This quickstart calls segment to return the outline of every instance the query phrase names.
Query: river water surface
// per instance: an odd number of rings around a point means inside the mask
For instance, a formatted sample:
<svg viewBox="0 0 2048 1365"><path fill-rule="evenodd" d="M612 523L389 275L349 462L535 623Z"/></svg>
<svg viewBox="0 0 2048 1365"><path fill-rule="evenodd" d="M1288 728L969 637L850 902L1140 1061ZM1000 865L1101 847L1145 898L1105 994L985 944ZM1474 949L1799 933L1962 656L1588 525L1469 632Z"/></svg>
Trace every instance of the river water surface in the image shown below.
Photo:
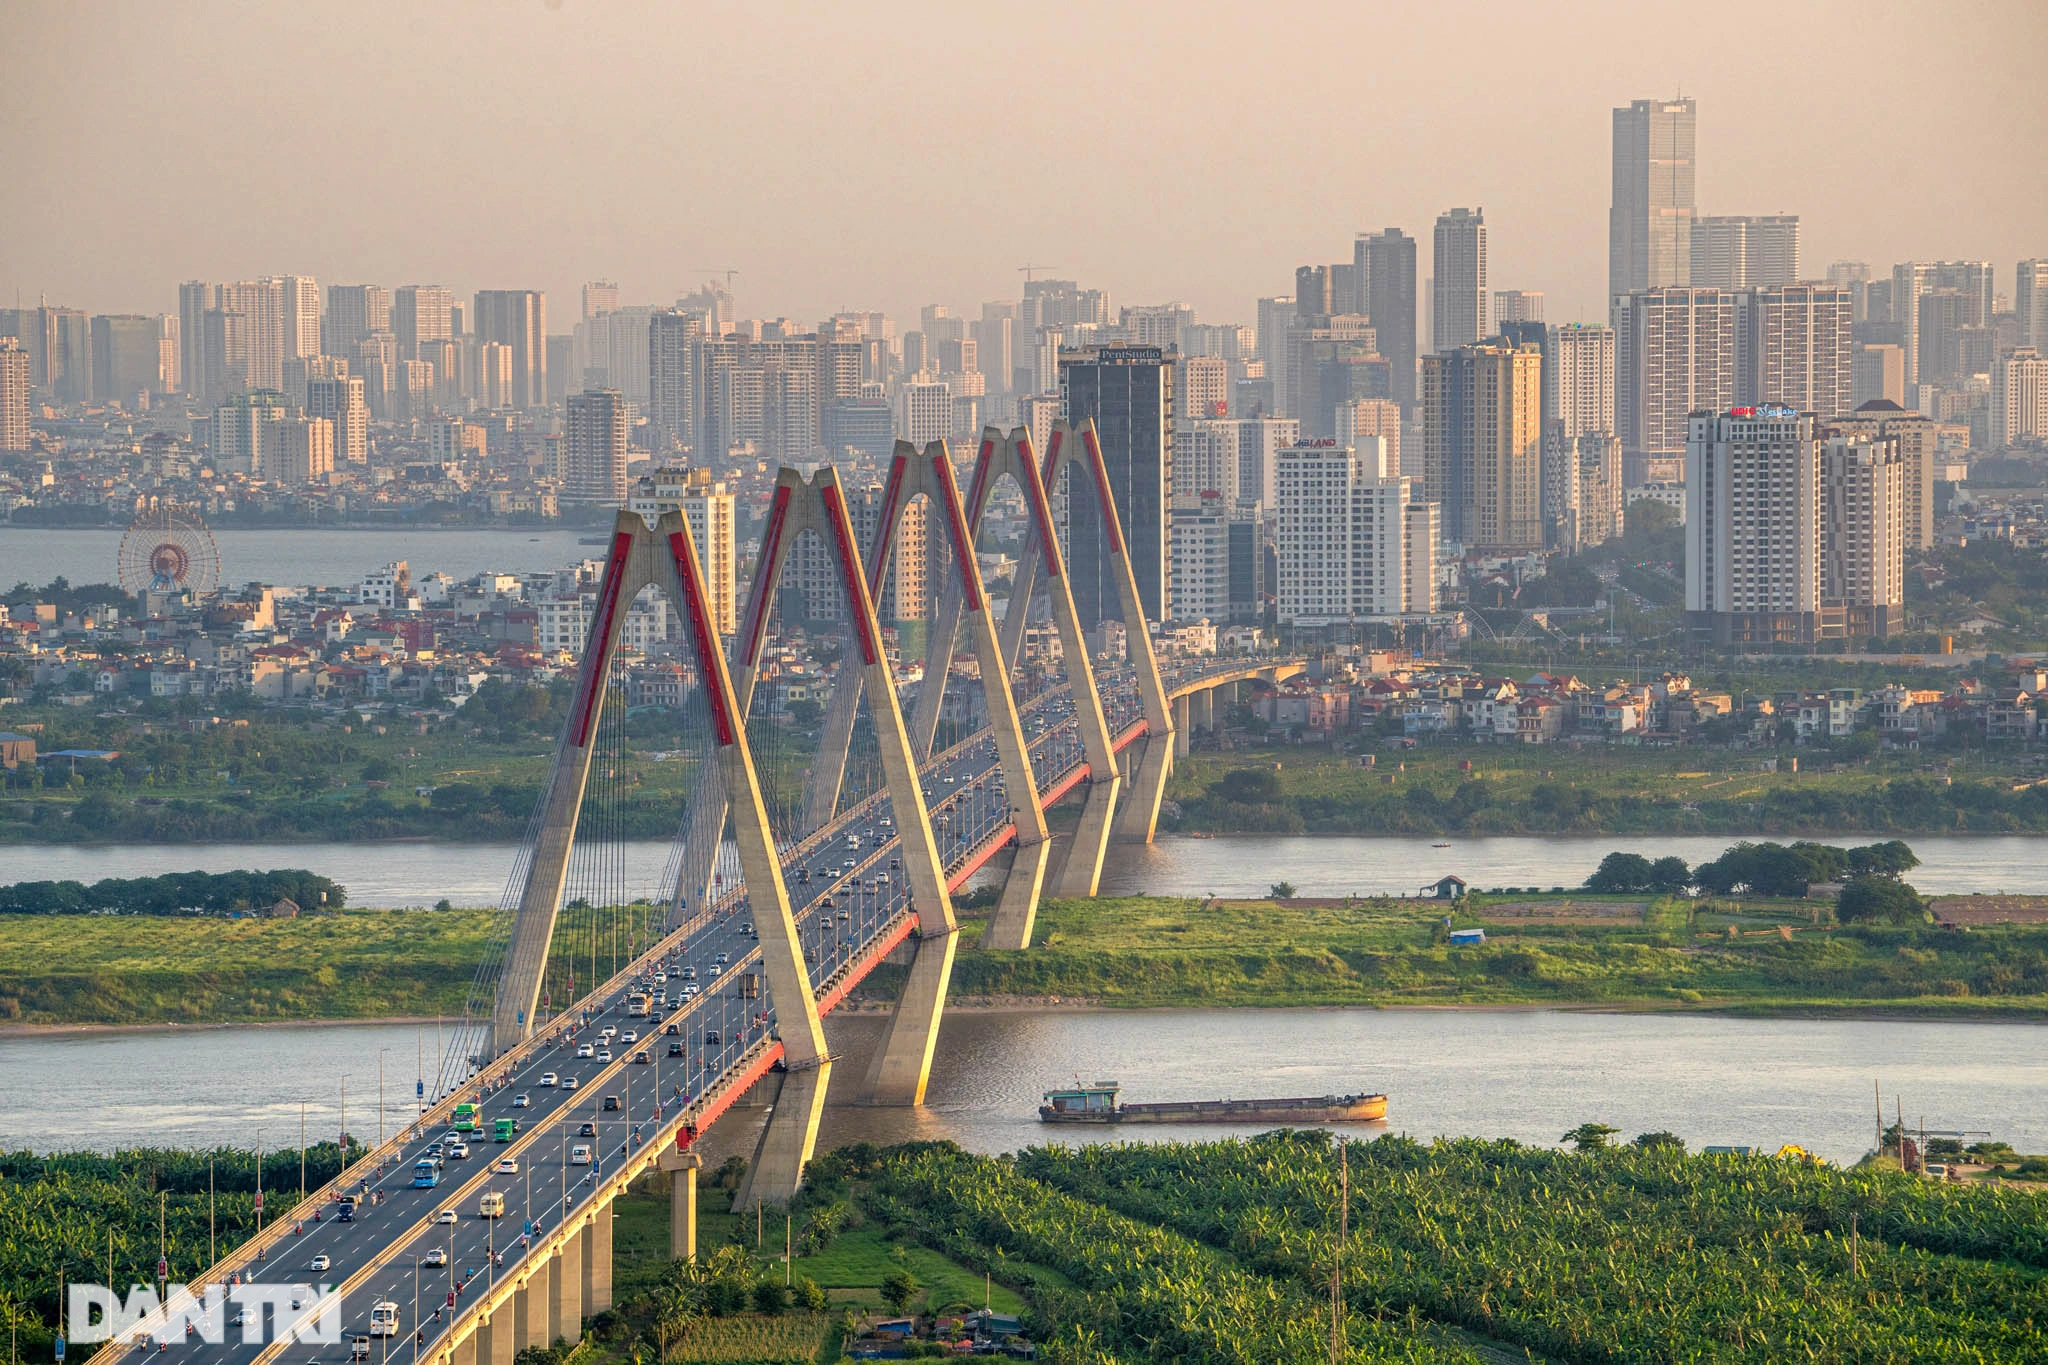
<svg viewBox="0 0 2048 1365"><path fill-rule="evenodd" d="M1834 1160L1852 1160L1874 1145L1874 1083L1882 1086L1888 1120L1898 1095L1908 1125L1988 1131L2026 1151L2048 1150L2048 1027L2015 1024L1776 1020L1555 1011L1321 1010L960 1012L946 1018L924 1110L857 1108L850 1103L885 1023L880 1013L832 1017L826 1026L836 1061L822 1143L948 1138L980 1152L1007 1151L1050 1139L1191 1138L1244 1130L1191 1126L1104 1131L1044 1126L1034 1116L1042 1090L1075 1080L1119 1079L1129 1100L1289 1096L1376 1090L1390 1095L1389 1123L1351 1131L1511 1137L1546 1144L1583 1121L1605 1121L1624 1133L1669 1129L1693 1144L1802 1144ZM297 1145L302 1101L313 1140L337 1132L344 1083L350 1132L376 1137L378 1061L383 1058L386 1124L395 1129L409 1111L420 1053L431 1075L436 1034L432 1024L203 1029L0 1037L0 1147L109 1149L132 1145ZM749 1151L763 1111L741 1108L721 1120L706 1140L710 1156Z"/></svg>
<svg viewBox="0 0 2048 1365"><path fill-rule="evenodd" d="M1164 836L1148 847L1118 846L1104 871L1101 894L1264 896L1272 884L1285 879L1306 896L1415 894L1425 885L1454 872L1474 887L1582 885L1608 851L1621 850L1657 857L1675 854L1694 864L1713 859L1735 840L1733 836L1501 837L1452 841L1442 849L1430 838L1232 836L1212 838ZM444 897L459 905L498 905L517 850L512 843L332 843L156 845L0 845L0 883L43 878L91 880L189 870L298 867L331 877L346 886L351 904L375 907L430 905ZM1926 893L2048 891L2048 842L2037 836L1933 836L1908 839L1923 864L1909 878ZM657 896L670 849L666 841L634 841L623 860L639 891ZM1830 836L1825 842L1852 845L1868 838Z"/></svg>

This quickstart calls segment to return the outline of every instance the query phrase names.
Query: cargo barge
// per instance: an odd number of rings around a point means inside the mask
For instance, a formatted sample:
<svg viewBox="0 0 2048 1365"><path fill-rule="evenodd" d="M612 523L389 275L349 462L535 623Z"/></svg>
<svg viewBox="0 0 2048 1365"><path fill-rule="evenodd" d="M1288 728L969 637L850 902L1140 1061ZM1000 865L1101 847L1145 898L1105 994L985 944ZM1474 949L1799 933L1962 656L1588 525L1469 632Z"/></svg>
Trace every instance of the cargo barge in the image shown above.
<svg viewBox="0 0 2048 1365"><path fill-rule="evenodd" d="M1290 1125L1384 1121L1388 1098L1384 1093L1272 1099L1175 1101L1152 1103L1118 1103L1120 1087L1116 1081L1099 1081L1095 1084L1045 1092L1039 1111L1040 1120L1050 1123L1234 1123Z"/></svg>

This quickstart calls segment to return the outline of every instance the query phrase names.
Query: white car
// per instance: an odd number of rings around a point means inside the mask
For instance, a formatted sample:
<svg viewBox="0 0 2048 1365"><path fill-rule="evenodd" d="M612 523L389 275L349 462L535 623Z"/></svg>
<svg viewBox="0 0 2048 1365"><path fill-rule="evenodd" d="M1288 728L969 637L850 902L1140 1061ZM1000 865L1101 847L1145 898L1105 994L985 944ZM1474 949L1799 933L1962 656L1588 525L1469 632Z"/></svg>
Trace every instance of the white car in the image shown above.
<svg viewBox="0 0 2048 1365"><path fill-rule="evenodd" d="M608 1040L616 1036L619 1031L616 1026L611 1025L607 1025L600 1030L600 1037Z"/></svg>
<svg viewBox="0 0 2048 1365"><path fill-rule="evenodd" d="M511 1102L511 1107L515 1108L525 1108L530 1107L530 1098L528 1094L524 1093L519 1093L514 1096Z"/></svg>
<svg viewBox="0 0 2048 1365"><path fill-rule="evenodd" d="M566 1091L573 1091L579 1088L581 1082L574 1075L563 1078L561 1088Z"/></svg>
<svg viewBox="0 0 2048 1365"><path fill-rule="evenodd" d="M471 1153L467 1143L458 1141L450 1146L447 1151L448 1159L467 1159Z"/></svg>
<svg viewBox="0 0 2048 1365"><path fill-rule="evenodd" d="M721 965L713 964L707 970L707 974L711 977L716 977L720 975L724 969Z"/></svg>
<svg viewBox="0 0 2048 1365"><path fill-rule="evenodd" d="M576 1056L580 1059L585 1059L592 1058L595 1054L595 1045L588 1043L578 1045Z"/></svg>
<svg viewBox="0 0 2048 1365"><path fill-rule="evenodd" d="M440 1211L433 1221L438 1224L453 1224L458 1220L454 1208L448 1208Z"/></svg>
<svg viewBox="0 0 2048 1365"><path fill-rule="evenodd" d="M332 1265L330 1257L325 1254L318 1254L311 1258L308 1269L314 1272L324 1272L330 1270Z"/></svg>
<svg viewBox="0 0 2048 1365"><path fill-rule="evenodd" d="M638 1033L634 1030L626 1030L617 1040L622 1044L632 1044L638 1040Z"/></svg>
<svg viewBox="0 0 2048 1365"><path fill-rule="evenodd" d="M498 1160L493 1167L494 1173L503 1174L518 1174L518 1160L510 1155Z"/></svg>
<svg viewBox="0 0 2048 1365"><path fill-rule="evenodd" d="M596 1060L605 1063L609 1063L613 1060L613 1056L609 1048L598 1050Z"/></svg>
<svg viewBox="0 0 2048 1365"><path fill-rule="evenodd" d="M572 1145L569 1156L569 1163L579 1165L590 1165L592 1160L592 1151L590 1146L585 1144Z"/></svg>
<svg viewBox="0 0 2048 1365"><path fill-rule="evenodd" d="M681 991L681 995L685 998L694 997L700 993L700 987L693 982L683 984Z"/></svg>
<svg viewBox="0 0 2048 1365"><path fill-rule="evenodd" d="M428 1250L423 1257L420 1264L424 1267L445 1267L448 1262L448 1254L445 1248L436 1247Z"/></svg>
<svg viewBox="0 0 2048 1365"><path fill-rule="evenodd" d="M543 1088L552 1088L558 1085L558 1073L550 1072L545 1072L539 1079L538 1084Z"/></svg>

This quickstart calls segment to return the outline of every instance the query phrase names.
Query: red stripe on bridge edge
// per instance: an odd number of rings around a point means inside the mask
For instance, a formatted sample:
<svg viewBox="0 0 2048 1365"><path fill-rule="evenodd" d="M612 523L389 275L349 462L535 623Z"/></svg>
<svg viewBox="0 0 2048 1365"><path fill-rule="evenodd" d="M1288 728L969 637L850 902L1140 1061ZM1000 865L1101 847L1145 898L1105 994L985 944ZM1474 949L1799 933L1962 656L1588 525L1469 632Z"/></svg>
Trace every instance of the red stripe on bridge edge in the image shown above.
<svg viewBox="0 0 2048 1365"><path fill-rule="evenodd" d="M710 707L718 743L721 748L732 747L736 738L730 683L723 670L715 631L709 627L707 602L700 566L684 531L675 531L668 537L673 560L686 597L700 680Z"/></svg>
<svg viewBox="0 0 2048 1365"><path fill-rule="evenodd" d="M574 724L575 748L587 748L599 690L603 685L609 662L609 642L624 574L626 557L630 552L634 537L630 531L615 531L600 593L599 610L592 637L586 648L584 676L581 681Z"/></svg>
<svg viewBox="0 0 2048 1365"><path fill-rule="evenodd" d="M753 667L757 662L765 631L774 584L771 580L775 574L776 558L784 531L791 490L787 484L777 483L768 524L763 536L762 547L748 601L747 614L743 627L744 639L741 660L743 667Z"/></svg>
<svg viewBox="0 0 2048 1365"><path fill-rule="evenodd" d="M973 558L973 542L962 512L958 491L947 455L942 451L931 457L931 464L946 503L945 512L949 535L952 541L967 611L979 613L982 607L978 568Z"/></svg>
<svg viewBox="0 0 2048 1365"><path fill-rule="evenodd" d="M836 483L827 483L822 490L822 498L827 511L850 614L854 617L864 665L873 665L882 654L864 578L860 569L847 511Z"/></svg>

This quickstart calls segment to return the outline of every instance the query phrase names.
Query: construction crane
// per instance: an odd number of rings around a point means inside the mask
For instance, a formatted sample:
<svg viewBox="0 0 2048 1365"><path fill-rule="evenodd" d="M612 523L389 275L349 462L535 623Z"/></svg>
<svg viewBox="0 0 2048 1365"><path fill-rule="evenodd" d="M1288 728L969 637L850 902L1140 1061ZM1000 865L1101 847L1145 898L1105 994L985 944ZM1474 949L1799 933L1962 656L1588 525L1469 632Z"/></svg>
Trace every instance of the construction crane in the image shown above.
<svg viewBox="0 0 2048 1365"><path fill-rule="evenodd" d="M1027 263L1016 268L1022 273L1026 273L1027 284L1032 281L1032 272L1038 270L1049 270L1061 268L1056 265L1050 265L1039 263Z"/></svg>
<svg viewBox="0 0 2048 1365"><path fill-rule="evenodd" d="M698 267L691 269L692 273L716 274L723 273L726 278L726 290L730 293L733 278L740 272L737 268L723 267Z"/></svg>

